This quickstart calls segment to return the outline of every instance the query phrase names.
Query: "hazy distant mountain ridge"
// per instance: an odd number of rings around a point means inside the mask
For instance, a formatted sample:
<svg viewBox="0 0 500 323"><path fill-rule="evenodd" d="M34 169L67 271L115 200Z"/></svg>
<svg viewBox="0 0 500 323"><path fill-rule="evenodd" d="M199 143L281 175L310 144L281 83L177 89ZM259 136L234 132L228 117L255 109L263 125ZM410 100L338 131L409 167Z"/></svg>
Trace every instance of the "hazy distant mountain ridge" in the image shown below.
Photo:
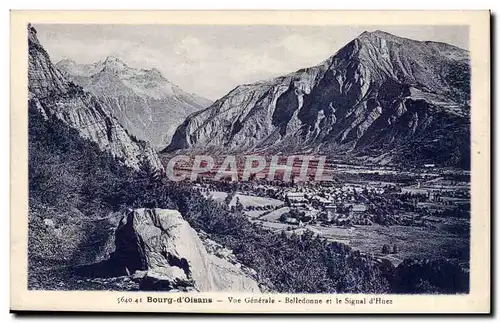
<svg viewBox="0 0 500 323"><path fill-rule="evenodd" d="M469 52L445 43L413 41L380 31L363 33L321 64L270 80L239 86L208 108L190 115L177 130L167 151L182 149L200 150L289 152L310 151L333 155L345 155L370 158L380 162L407 160L414 162L434 162L452 164L467 164L469 144L470 81ZM408 146L416 149L408 151Z"/></svg>
<svg viewBox="0 0 500 323"><path fill-rule="evenodd" d="M124 126L135 136L142 140L146 140L158 148L163 148L168 144L175 129L188 115L210 105L211 101L186 92L163 77L157 69L140 69L132 68L118 58L111 56L104 60L91 64L80 64L68 59L62 60L55 65L76 83L82 86L95 95L110 108Z"/></svg>

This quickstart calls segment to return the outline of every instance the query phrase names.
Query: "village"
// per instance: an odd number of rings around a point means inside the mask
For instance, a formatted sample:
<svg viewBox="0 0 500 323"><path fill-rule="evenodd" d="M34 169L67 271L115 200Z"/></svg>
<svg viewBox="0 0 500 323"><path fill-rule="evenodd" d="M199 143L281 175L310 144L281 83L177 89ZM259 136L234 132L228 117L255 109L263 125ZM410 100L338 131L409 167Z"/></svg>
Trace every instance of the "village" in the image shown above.
<svg viewBox="0 0 500 323"><path fill-rule="evenodd" d="M445 169L435 169L430 166L424 168L395 173L385 169L378 171L371 169L346 167L338 171L332 181L288 181L253 179L246 181L216 181L209 178L200 178L191 186L205 197L223 205L232 211L246 215L253 224L277 232L283 232L288 235L301 234L310 231L325 239L346 244L361 252L387 259L396 265L408 257L425 255L427 257L441 257L440 248L447 248L449 257L460 259L469 259L466 246L470 232L470 175L464 171L457 172Z"/></svg>
<svg viewBox="0 0 500 323"><path fill-rule="evenodd" d="M441 181L438 186L434 177L426 182L429 177L407 183L373 181L329 182L287 182L257 180L250 182L231 182L203 180L195 184L195 188L216 199L223 200L228 206L246 212L251 218L283 223L288 225L301 227L307 224L317 224L323 226L369 226L375 224L432 227L443 214L458 213L467 213L469 205L461 203L469 200L469 190L467 186L460 189L453 185L453 181Z"/></svg>

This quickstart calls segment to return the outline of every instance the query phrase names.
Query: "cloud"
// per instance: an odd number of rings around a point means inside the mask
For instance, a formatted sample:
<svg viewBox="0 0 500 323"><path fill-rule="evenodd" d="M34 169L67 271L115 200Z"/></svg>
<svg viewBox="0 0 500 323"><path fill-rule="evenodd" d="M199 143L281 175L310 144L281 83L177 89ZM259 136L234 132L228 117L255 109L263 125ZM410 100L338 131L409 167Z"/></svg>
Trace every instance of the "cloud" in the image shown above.
<svg viewBox="0 0 500 323"><path fill-rule="evenodd" d="M195 37L191 36L186 36L176 45L174 50L177 55L183 57L185 60L190 61L202 60L208 56L210 56L213 50L209 45L204 43L199 39Z"/></svg>

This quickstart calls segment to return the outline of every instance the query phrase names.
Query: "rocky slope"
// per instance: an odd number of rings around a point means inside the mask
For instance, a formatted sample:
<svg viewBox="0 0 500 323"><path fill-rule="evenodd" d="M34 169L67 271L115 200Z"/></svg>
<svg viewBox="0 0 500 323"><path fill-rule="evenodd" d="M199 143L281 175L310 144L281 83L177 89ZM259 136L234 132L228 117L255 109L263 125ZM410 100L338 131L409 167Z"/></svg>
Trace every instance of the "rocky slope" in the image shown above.
<svg viewBox="0 0 500 323"><path fill-rule="evenodd" d="M210 105L211 101L186 92L164 78L157 69L136 69L130 67L116 57L108 57L104 60L93 64L78 64L71 60L66 59L57 63L56 67L76 83L96 96L115 114L120 122L128 131L139 139L148 141L156 148L163 149L169 142L177 126L190 114Z"/></svg>
<svg viewBox="0 0 500 323"><path fill-rule="evenodd" d="M115 157L122 159L127 166L134 168L138 168L143 158L156 169L163 169L156 153L150 146L133 138L120 124L108 109L100 103L98 99L64 77L61 73L52 63L48 54L39 42L36 35L36 30L28 25L29 65L28 72L29 106L37 110L45 118L55 117L72 128L77 130L82 137L96 142L101 149L110 153Z"/></svg>
<svg viewBox="0 0 500 323"><path fill-rule="evenodd" d="M182 149L227 152L243 152L256 151L292 153L303 152L313 152L335 156L369 157L377 162L406 161L457 164L467 167L469 155L470 72L468 51L443 43L416 41L399 37L380 31L363 33L321 64L273 79L239 86L208 108L192 114L178 127L166 152Z"/></svg>
<svg viewBox="0 0 500 323"><path fill-rule="evenodd" d="M179 212L175 210L157 209L142 209L129 210L124 215L116 231L115 242L116 250L111 257L111 262L122 268L128 273L133 274L135 278L141 278L141 289L168 290L183 287L190 287L194 290L205 291L260 292L257 282L249 276L249 271L244 271L239 263L227 261L227 257L208 252L204 244L194 229L184 220Z"/></svg>

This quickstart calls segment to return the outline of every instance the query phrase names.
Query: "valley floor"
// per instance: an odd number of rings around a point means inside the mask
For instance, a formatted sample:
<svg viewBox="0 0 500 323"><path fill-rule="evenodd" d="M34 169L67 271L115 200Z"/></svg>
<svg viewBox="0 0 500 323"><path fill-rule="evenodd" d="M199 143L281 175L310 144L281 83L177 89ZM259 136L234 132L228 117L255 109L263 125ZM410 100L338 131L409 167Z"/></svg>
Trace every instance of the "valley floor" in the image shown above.
<svg viewBox="0 0 500 323"><path fill-rule="evenodd" d="M470 229L469 195L470 183L461 171L423 170L404 173L370 170L357 166L349 167L343 166L343 174L353 174L339 183L323 187L319 185L285 188L270 183L256 183L245 185L236 192L215 191L211 184L196 184L205 196L221 203L227 203L227 194L233 194L228 206L234 208L237 199L252 222L273 231L300 234L308 230L328 240L344 243L361 252L389 260L396 266L406 258L435 259L453 259L467 267L469 259ZM336 214L337 222L323 221L319 218L326 209L320 205L314 204L316 195L331 200L338 206L332 213L339 213L339 205L350 205L361 206L361 211L341 214ZM286 195L303 194L307 200L304 204L286 203ZM300 221L284 217L293 209L302 210L308 219ZM383 223L386 218L396 219L392 222ZM382 250L384 245L390 246L389 252ZM377 217L373 214L376 210L382 215Z"/></svg>
<svg viewBox="0 0 500 323"><path fill-rule="evenodd" d="M288 230L289 225L273 221L258 221L264 226L276 231L286 230L287 233L295 232L300 234L306 230L310 230L317 234L330 240L340 242L350 246L364 253L371 254L378 258L384 258L389 260L396 266L400 264L404 259L411 258L424 258L428 259L451 258L467 261L462 254L469 246L469 240L465 237L463 237L438 230L434 231L429 231L424 228L401 226L384 226L376 224L372 226L354 226L350 228L334 227L325 227L318 225L306 225L302 227ZM382 246L386 244L393 246L395 243L399 249L396 254L382 254Z"/></svg>

